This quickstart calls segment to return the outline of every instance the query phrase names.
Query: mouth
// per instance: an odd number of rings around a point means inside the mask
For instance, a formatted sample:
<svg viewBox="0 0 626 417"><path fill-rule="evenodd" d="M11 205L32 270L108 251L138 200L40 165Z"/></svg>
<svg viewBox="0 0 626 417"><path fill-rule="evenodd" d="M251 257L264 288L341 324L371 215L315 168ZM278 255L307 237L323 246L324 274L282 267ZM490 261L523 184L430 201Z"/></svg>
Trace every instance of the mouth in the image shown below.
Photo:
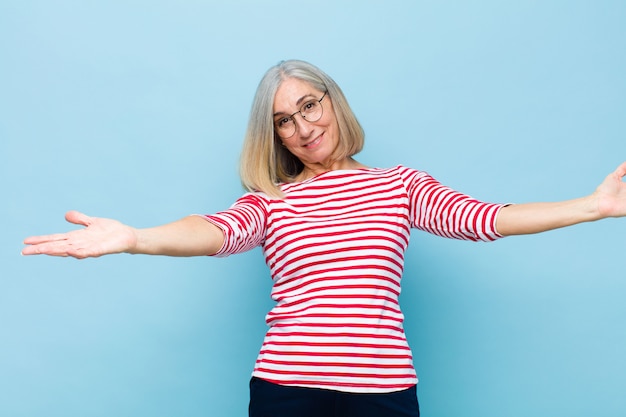
<svg viewBox="0 0 626 417"><path fill-rule="evenodd" d="M320 144L322 140L322 136L318 136L317 138L303 145L303 147L308 148L313 148Z"/></svg>

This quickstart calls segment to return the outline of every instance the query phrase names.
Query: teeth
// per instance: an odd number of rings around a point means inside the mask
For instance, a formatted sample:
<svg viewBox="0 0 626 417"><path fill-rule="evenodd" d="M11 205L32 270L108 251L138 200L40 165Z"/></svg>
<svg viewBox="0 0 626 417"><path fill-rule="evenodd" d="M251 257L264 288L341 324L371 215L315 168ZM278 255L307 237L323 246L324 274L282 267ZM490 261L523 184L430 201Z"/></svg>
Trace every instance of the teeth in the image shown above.
<svg viewBox="0 0 626 417"><path fill-rule="evenodd" d="M320 140L320 138L315 139L314 141L310 142L309 143L305 145L305 147L309 147L311 145L317 144Z"/></svg>

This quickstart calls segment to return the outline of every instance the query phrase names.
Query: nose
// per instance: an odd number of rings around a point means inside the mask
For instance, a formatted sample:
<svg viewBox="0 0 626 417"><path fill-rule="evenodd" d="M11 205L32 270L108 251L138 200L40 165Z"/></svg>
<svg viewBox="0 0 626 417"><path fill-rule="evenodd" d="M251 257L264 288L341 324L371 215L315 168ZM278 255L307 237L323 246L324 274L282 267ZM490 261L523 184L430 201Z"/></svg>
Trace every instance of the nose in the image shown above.
<svg viewBox="0 0 626 417"><path fill-rule="evenodd" d="M308 121L300 114L297 115L301 117L298 117L294 116L294 122L296 123L297 129L297 134L298 132L301 137L308 137L313 129L313 127L312 123Z"/></svg>

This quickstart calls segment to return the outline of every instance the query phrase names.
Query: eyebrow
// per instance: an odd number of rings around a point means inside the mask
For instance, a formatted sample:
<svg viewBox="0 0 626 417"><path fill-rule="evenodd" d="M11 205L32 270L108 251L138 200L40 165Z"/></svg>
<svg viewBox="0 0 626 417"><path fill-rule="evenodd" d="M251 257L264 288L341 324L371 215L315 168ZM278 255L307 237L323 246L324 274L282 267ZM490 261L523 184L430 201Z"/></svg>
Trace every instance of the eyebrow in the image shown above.
<svg viewBox="0 0 626 417"><path fill-rule="evenodd" d="M314 99L316 98L314 94L310 93L299 98L296 102L296 106L299 107L301 103L307 99L308 98ZM279 115L289 114L290 113L282 112L277 112L272 115L275 117Z"/></svg>

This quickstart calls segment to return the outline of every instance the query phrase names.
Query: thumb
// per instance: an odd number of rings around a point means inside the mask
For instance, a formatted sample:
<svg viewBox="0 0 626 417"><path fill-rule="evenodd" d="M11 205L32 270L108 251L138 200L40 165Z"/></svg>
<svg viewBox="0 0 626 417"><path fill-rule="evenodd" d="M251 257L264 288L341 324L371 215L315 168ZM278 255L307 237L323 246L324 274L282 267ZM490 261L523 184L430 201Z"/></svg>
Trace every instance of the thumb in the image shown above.
<svg viewBox="0 0 626 417"><path fill-rule="evenodd" d="M65 219L69 222L75 224L86 226L89 226L92 222L92 218L80 212L72 210L73 211L68 211L65 215Z"/></svg>
<svg viewBox="0 0 626 417"><path fill-rule="evenodd" d="M626 175L626 162L624 162L615 170L614 174L619 178L621 179L625 177Z"/></svg>

